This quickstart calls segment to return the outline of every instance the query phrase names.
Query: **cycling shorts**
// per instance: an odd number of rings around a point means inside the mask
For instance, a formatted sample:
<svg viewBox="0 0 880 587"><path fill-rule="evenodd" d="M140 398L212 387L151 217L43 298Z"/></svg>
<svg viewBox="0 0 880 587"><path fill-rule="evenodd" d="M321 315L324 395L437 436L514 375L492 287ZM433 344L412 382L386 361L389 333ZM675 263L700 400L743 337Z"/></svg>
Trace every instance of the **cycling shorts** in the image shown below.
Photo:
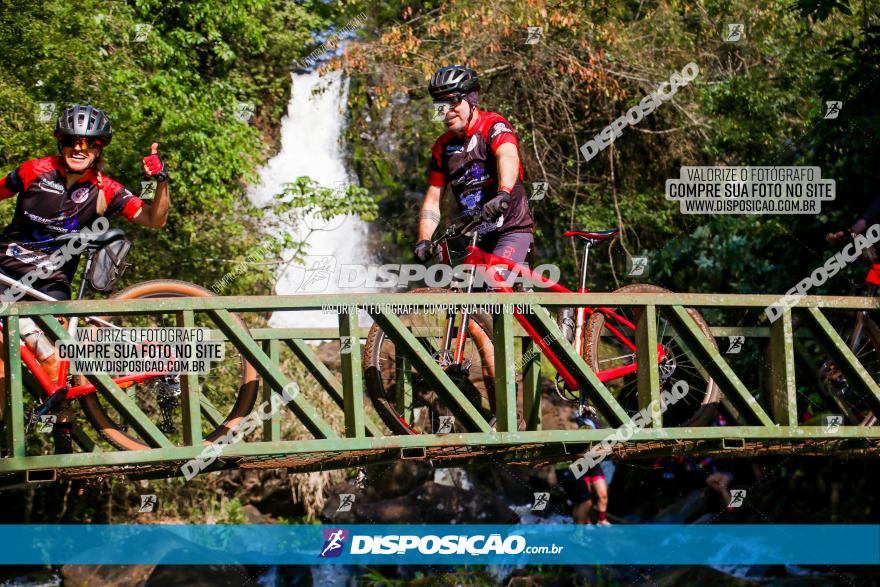
<svg viewBox="0 0 880 587"><path fill-rule="evenodd" d="M71 290L69 285L65 281L55 280L37 280L30 286L34 289L51 297L56 300L65 301L71 299ZM10 291L12 288L0 282L0 301L35 301L28 296L20 294L17 290ZM7 269L3 269L3 274L20 281L24 275L17 274ZM9 292L8 300L5 295Z"/></svg>

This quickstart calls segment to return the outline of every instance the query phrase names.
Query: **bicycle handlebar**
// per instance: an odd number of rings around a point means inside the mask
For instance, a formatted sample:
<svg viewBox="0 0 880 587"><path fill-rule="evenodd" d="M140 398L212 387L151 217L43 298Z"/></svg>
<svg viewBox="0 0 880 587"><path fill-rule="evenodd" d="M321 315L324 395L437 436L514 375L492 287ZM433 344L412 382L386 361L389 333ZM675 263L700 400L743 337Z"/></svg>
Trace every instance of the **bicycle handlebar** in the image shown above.
<svg viewBox="0 0 880 587"><path fill-rule="evenodd" d="M467 234L484 222L480 214L473 211L469 211L464 214L463 219L449 225L439 238L436 239L433 243L435 246L444 240ZM502 203L502 209L507 210L509 206L507 203Z"/></svg>

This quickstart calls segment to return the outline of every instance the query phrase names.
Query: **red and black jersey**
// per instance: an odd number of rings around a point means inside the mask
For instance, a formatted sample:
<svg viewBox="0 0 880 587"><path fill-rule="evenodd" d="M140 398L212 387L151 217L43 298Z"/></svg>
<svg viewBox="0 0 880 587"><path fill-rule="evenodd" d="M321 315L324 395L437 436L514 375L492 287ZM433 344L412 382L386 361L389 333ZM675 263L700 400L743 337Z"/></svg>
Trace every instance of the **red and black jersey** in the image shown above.
<svg viewBox="0 0 880 587"><path fill-rule="evenodd" d="M0 180L0 201L18 194L13 220L0 234L0 270L13 277L18 277L49 261L48 256L60 247L52 241L59 234L75 232L90 227L99 216L97 205L99 194L98 178L91 169L76 183L67 189L66 184L67 171L60 155L27 161ZM140 212L144 202L123 186L105 175L101 184L106 204L104 216L109 219L121 215L132 221ZM51 273L48 281L61 281L69 285L77 267L78 257Z"/></svg>
<svg viewBox="0 0 880 587"><path fill-rule="evenodd" d="M498 188L498 173L495 152L502 144L511 143L518 147L516 135L511 124L499 114L491 112L478 112L476 121L462 138L449 131L440 136L433 146L428 178L429 185L441 187L450 186L462 210L481 210L483 204L496 196ZM479 227L480 232L488 232L496 230L500 233L513 232L533 232L533 223L523 184L523 173L521 164L519 177L512 189L510 207L504 214L502 226L496 229L492 226Z"/></svg>

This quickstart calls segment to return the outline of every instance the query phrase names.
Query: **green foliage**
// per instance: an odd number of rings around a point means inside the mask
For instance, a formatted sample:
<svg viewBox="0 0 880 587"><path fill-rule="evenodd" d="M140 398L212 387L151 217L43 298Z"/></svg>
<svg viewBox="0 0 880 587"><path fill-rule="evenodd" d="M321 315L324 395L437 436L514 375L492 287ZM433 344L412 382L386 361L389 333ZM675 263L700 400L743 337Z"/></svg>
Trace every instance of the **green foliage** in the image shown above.
<svg viewBox="0 0 880 587"><path fill-rule="evenodd" d="M426 186L424 171L431 145L443 129L430 121L425 85L435 66L459 61L477 68L482 80L481 105L509 118L517 130L527 183L544 179L550 184L548 197L530 204L536 223L536 259L560 264L571 282L580 255L560 234L567 229L623 227L623 237L593 257L599 264L592 280L598 289L616 286L628 255L647 252L653 260L651 280L679 291L782 292L826 257L823 232L850 224L878 192L870 172L880 156L880 117L875 113L880 89L877 3L818 0L779 2L717 1L698 6L690 2L642 3L487 3L468 1L415 7L392 1L379 3L382 12L398 11L404 18L391 23L379 18L376 35L364 39L341 64L353 75L350 105L354 165L363 185L378 196L384 255L396 258L408 251L415 238L417 211ZM678 177L681 165L820 165L823 177L837 180L838 200L826 204L820 216L737 216L684 215L664 197L665 180ZM578 148L691 60L701 68L696 79L587 163ZM721 39L723 23L745 23L745 41L727 44ZM826 100L843 100L843 112L838 120L823 120ZM524 44L526 26L544 26L540 43ZM843 279L831 287L846 287Z"/></svg>
<svg viewBox="0 0 880 587"><path fill-rule="evenodd" d="M71 4L38 0L8 4L0 17L0 172L6 173L24 160L56 153L51 122L38 122L35 117L39 102L55 102L59 110L74 102L92 103L108 112L114 127L114 141L104 152L108 165L107 174L140 194L143 177L140 161L156 141L171 171L171 212L166 230L152 231L132 225L124 226L135 240L127 281L162 277L177 278L209 285L228 271L267 236L261 225L261 215L247 199L246 186L256 180L256 170L272 151L279 122L289 98L290 68L311 44L313 31L328 27L337 9L323 2L280 2L276 0L232 0L227 2L138 0L124 3L101 0L87 0ZM225 294L266 292L272 266L262 266L236 280ZM235 116L238 102L255 104L253 123L241 122ZM11 217L12 205L1 209L2 221Z"/></svg>
<svg viewBox="0 0 880 587"><path fill-rule="evenodd" d="M270 206L264 219L266 226L278 226L273 232L280 233L283 226L300 225L303 219L310 218L329 220L334 217L344 215L357 215L365 221L374 221L377 217L377 198L370 195L365 188L354 185L348 185L342 190L322 186L308 177L299 177L293 182L286 184L281 194L275 196L275 202ZM284 242L285 247L293 251L295 260L300 260L307 250L304 242L297 242L289 235L285 235Z"/></svg>
<svg viewBox="0 0 880 587"><path fill-rule="evenodd" d="M221 517L218 521L222 523L233 524L242 524L246 520L242 510L242 505L239 499L237 497L229 500L223 504Z"/></svg>

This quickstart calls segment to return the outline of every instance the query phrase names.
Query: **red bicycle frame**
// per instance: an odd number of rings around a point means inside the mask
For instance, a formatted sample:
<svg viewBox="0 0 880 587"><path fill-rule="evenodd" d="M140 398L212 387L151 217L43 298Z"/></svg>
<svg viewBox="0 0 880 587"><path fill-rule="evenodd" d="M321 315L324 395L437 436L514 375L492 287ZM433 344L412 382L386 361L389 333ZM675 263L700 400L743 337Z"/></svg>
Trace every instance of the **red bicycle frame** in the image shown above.
<svg viewBox="0 0 880 587"><path fill-rule="evenodd" d="M61 360L57 381L53 381L30 349L25 344L19 343L19 352L23 362L38 381L42 389L43 400L64 389L69 370L69 360ZM133 375L120 376L111 379L117 384L123 384L131 382L140 382L167 374L166 372L149 372ZM65 399L72 399L95 392L98 388L93 384L88 383L69 387L65 395ZM4 330L0 326L0 334Z"/></svg>
<svg viewBox="0 0 880 587"><path fill-rule="evenodd" d="M506 293L514 293L513 289L506 284L506 279L500 275L499 270L509 270L514 275L524 276L548 290L560 293L586 293L585 275L577 292L556 283L511 260L481 250L473 243L468 246L464 264L472 266L490 281L494 289ZM576 352L581 355L582 348L582 334L587 318L596 312L600 312L606 316L605 328L626 347L635 353L636 345L620 330L621 326L635 331L636 325L607 307L593 308L581 306L577 309L575 344ZM555 368L569 391L578 391L580 387L575 377L523 314L514 307L514 317L537 345ZM604 383L636 372L639 366L635 361L629 365L596 372L598 379ZM456 340L455 351L452 361L457 364L462 361L466 339L468 314L464 312ZM440 261L449 263L451 259L447 243L443 241L440 248ZM447 348L454 315L447 326L443 348ZM666 352L658 342L658 361L662 361ZM491 268L494 273L490 275L487 270ZM586 257L583 270L586 271ZM610 321L616 322L613 326Z"/></svg>

